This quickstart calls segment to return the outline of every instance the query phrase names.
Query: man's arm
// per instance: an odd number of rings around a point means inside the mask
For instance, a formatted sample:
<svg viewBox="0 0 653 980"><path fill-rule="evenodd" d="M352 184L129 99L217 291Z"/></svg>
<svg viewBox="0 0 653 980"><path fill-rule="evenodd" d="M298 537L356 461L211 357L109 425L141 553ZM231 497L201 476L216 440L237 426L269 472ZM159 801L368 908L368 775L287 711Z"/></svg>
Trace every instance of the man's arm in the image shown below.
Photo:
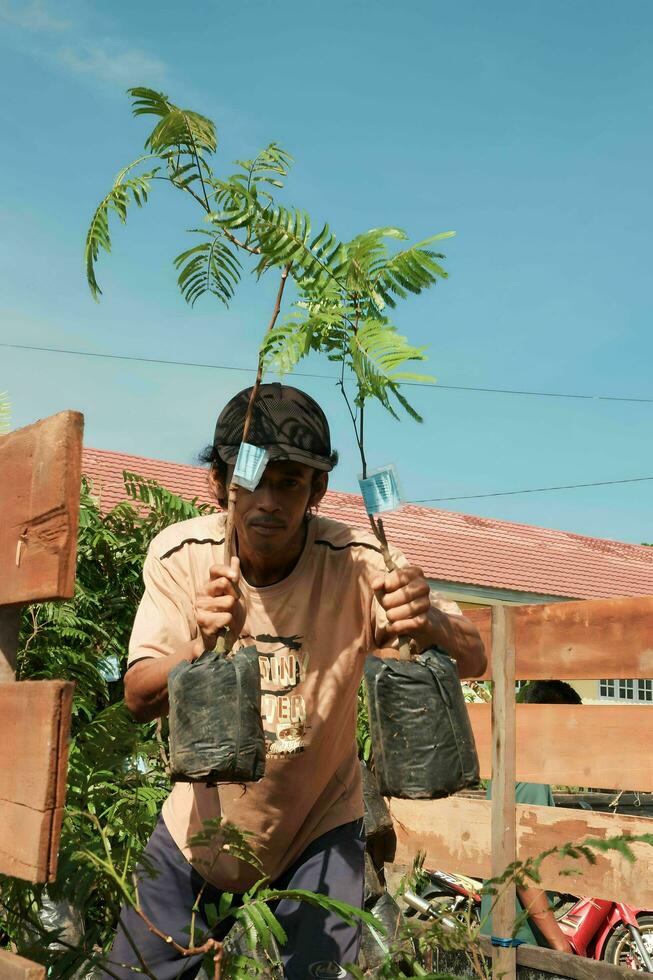
<svg viewBox="0 0 653 980"><path fill-rule="evenodd" d="M544 890L530 886L517 888L518 897L528 915L528 920L534 924L552 949L566 953L574 953L567 936L560 927L550 906L547 894Z"/></svg>
<svg viewBox="0 0 653 980"><path fill-rule="evenodd" d="M164 657L145 658L136 662L128 669L124 679L124 699L127 707L137 722L146 722L168 714L169 709L168 700L168 676L172 669L185 660L191 661L197 658L204 650L204 642L201 636L194 640L180 644L178 652Z"/></svg>
<svg viewBox="0 0 653 980"><path fill-rule="evenodd" d="M127 670L124 682L124 691L126 706L138 722L149 721L168 713L168 677L172 669L185 660L192 661L198 657L206 650L214 650L220 629L232 629L236 636L242 631L245 618L245 610L239 595L238 582L240 574L239 560L233 557L231 567L218 565L211 567L209 581L198 595L195 605L195 613L199 634L194 640L180 641L172 652L166 656L139 660Z"/></svg>
<svg viewBox="0 0 653 980"><path fill-rule="evenodd" d="M387 573L380 573L372 579L372 586L388 620L388 629L391 634L408 636L414 639L421 651L431 646L437 646L457 661L460 677L476 677L483 673L487 665L484 647L476 627L465 616L449 615L432 605L429 585L420 568L408 565Z"/></svg>

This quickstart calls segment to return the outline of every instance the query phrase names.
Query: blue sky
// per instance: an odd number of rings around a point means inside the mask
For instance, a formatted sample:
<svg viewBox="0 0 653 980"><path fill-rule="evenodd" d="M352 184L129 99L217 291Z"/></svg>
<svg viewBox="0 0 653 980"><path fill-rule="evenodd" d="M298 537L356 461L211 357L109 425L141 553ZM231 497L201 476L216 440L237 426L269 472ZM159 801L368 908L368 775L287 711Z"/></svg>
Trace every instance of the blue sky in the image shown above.
<svg viewBox="0 0 653 980"><path fill-rule="evenodd" d="M444 385L651 398L650 260L653 75L653 5L647 2L463 2L367 0L210 2L199 0L183 8L166 0L107 5L85 0L0 0L0 116L3 134L0 257L0 342L250 368L273 304L276 281L247 284L229 311L207 300L190 310L177 292L171 259L186 246L185 229L199 223L191 202L157 191L145 211L131 213L127 228L114 227L114 249L98 266L104 298L96 305L83 279L82 245L89 218L120 167L140 153L148 122L131 118L125 88L146 84L215 119L219 137L217 170L276 139L296 156L285 199L330 222L342 239L379 224L399 225L415 240L453 228L457 237L446 243L448 281L401 308L395 322L415 343L430 345L429 371ZM564 484L653 476L650 448L653 404L493 394L433 388L412 390L425 425L389 422L379 409L370 416L368 457L371 464L396 463L407 498L422 499ZM8 390L17 427L67 406L85 412L87 445L190 463L209 440L219 407L252 377L244 372L77 357L0 348L0 390ZM448 509L625 540L652 540L652 482L440 503ZM342 457L331 486L355 491L359 464L333 380L297 377L296 383L322 401ZM331 365L312 361L299 370L329 375Z"/></svg>

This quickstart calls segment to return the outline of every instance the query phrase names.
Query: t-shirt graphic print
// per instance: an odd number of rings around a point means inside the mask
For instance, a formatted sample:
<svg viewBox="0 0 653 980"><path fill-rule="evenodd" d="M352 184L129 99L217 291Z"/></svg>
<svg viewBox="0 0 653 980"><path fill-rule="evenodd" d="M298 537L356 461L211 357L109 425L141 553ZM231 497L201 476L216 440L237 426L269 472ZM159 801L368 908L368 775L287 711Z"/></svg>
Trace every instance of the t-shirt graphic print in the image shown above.
<svg viewBox="0 0 653 980"><path fill-rule="evenodd" d="M301 636L276 636L263 633L256 636L242 636L243 645L253 645L258 649L261 684L261 712L266 743L266 756L278 758L298 754L306 749L310 728L307 719L306 703L300 685L306 680L310 656L303 648Z"/></svg>

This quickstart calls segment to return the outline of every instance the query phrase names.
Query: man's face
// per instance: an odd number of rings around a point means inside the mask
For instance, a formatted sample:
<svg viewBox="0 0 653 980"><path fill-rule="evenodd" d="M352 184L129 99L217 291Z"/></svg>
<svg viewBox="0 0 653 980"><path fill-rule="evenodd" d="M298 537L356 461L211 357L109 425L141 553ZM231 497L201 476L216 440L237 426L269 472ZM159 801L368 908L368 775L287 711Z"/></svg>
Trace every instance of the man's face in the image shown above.
<svg viewBox="0 0 653 980"><path fill-rule="evenodd" d="M274 461L269 463L256 489L251 492L239 486L236 509L235 522L240 551L244 546L248 551L271 556L286 553L303 543L305 515L309 507L317 505L324 495L327 484L327 474L319 472L307 465L290 461ZM233 471L230 466L229 478Z"/></svg>

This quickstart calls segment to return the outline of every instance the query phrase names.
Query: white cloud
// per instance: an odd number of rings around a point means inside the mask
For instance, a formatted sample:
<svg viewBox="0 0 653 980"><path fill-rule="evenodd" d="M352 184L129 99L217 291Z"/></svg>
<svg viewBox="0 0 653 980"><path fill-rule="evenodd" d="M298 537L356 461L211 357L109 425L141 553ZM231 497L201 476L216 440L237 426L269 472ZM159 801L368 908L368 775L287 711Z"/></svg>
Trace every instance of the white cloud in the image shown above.
<svg viewBox="0 0 653 980"><path fill-rule="evenodd" d="M81 7L73 21L60 16L62 6L67 6L70 13L70 3L56 5L50 0L0 0L0 21L16 29L13 33L14 41L22 50L40 59L54 60L66 70L115 87L125 88L130 85L162 85L167 75L166 65L161 59L129 44L105 25L105 29L98 34L97 23L93 32L89 23L82 27L82 21L89 21ZM51 40L39 35L60 34L67 31L65 47L53 48Z"/></svg>
<svg viewBox="0 0 653 980"><path fill-rule="evenodd" d="M34 31L57 32L65 31L71 26L71 22L55 16L49 11L45 0L30 0L23 2L12 0L0 0L0 19L15 26Z"/></svg>
<svg viewBox="0 0 653 980"><path fill-rule="evenodd" d="M76 47L68 46L59 50L58 59L64 66L75 73L89 75L100 81L124 87L131 85L141 85L150 86L161 83L166 75L166 67L163 61L139 49L133 48L121 49L119 45L108 44L103 46L95 44L84 44Z"/></svg>

